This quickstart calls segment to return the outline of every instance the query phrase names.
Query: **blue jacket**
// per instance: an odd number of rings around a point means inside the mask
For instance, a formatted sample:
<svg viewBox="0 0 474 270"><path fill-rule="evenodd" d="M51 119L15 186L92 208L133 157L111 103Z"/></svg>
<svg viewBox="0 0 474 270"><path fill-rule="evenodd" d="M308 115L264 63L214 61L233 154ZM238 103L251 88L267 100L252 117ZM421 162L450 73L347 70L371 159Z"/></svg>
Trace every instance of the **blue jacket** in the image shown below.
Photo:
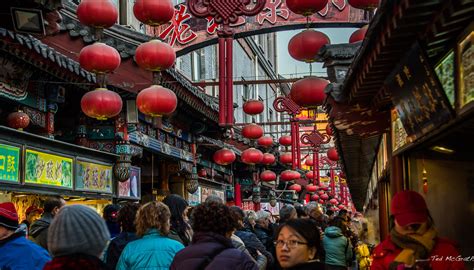
<svg viewBox="0 0 474 270"><path fill-rule="evenodd" d="M351 261L352 257L352 246L348 238L344 236L340 228L338 227L332 226L326 228L324 232L323 243L326 255L325 258L325 262L327 265L344 266L348 266L347 262Z"/></svg>
<svg viewBox="0 0 474 270"><path fill-rule="evenodd" d="M5 239L0 241L0 269L5 270L41 270L47 262L51 260L51 259L47 251L38 245L25 238L24 234L20 233L16 233Z"/></svg>
<svg viewBox="0 0 474 270"><path fill-rule="evenodd" d="M141 238L127 244L121 255L116 268L118 270L130 270L139 269L144 270L146 269L161 270L159 269L168 270L175 255L179 251L185 247L182 244L165 236L161 236L157 229L151 229Z"/></svg>

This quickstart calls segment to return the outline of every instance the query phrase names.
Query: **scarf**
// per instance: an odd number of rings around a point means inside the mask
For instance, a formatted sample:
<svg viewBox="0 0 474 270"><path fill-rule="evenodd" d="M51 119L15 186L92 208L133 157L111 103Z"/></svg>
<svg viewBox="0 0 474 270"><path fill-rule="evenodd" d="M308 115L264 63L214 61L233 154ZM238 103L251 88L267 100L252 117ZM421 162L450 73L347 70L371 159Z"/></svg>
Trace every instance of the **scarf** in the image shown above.
<svg viewBox="0 0 474 270"><path fill-rule="evenodd" d="M399 247L403 249L400 253L395 259L393 263L388 267L391 269L397 269L392 267L392 264L395 267L400 264L410 265L414 265L417 259L427 259L435 245L436 241L437 234L436 230L425 221L416 232L412 234L404 235L400 234L393 229L392 228L391 235L391 239L394 244Z"/></svg>

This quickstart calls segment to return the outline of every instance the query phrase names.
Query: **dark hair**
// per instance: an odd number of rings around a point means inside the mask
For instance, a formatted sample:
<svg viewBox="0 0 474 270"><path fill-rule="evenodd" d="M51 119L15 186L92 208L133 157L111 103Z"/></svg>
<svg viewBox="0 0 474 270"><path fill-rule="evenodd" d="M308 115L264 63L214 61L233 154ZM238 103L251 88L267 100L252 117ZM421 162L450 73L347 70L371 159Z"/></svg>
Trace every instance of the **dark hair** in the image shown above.
<svg viewBox="0 0 474 270"><path fill-rule="evenodd" d="M275 235L275 239L278 239L279 232L285 227L289 227L303 237L306 241L308 247L315 247L318 253L322 252L321 243L321 239L320 232L317 225L315 221L310 219L291 219L284 223L278 227Z"/></svg>
<svg viewBox="0 0 474 270"><path fill-rule="evenodd" d="M188 202L180 196L176 194L169 194L162 202L167 205L170 211L171 215L170 221L171 225L171 230L175 231L182 240L184 245L189 245L190 240L186 234L186 231L190 229L190 227L183 218L183 214L185 210L188 206Z"/></svg>
<svg viewBox="0 0 474 270"><path fill-rule="evenodd" d="M341 209L338 214L338 216L342 216L348 213L349 212L345 209Z"/></svg>
<svg viewBox="0 0 474 270"><path fill-rule="evenodd" d="M128 202L124 205L123 205L121 209L119 210L117 220L121 227L123 232L136 232L136 228L135 227L134 222L136 215L137 212L140 206L139 204L130 202Z"/></svg>
<svg viewBox="0 0 474 270"><path fill-rule="evenodd" d="M334 226L340 228L343 234L346 235L347 235L347 231L348 229L345 223L343 222L347 221L343 218L339 216L333 219L329 222L329 226Z"/></svg>
<svg viewBox="0 0 474 270"><path fill-rule="evenodd" d="M308 215L305 211L302 205L296 205L295 207L297 214L298 218L307 217L308 217Z"/></svg>
<svg viewBox="0 0 474 270"><path fill-rule="evenodd" d="M119 206L115 204L109 204L108 206L107 204L103 210L103 218L108 222L117 222L117 216L119 209L120 211L120 206Z"/></svg>
<svg viewBox="0 0 474 270"><path fill-rule="evenodd" d="M192 219L193 220L192 227L195 232L211 232L219 234L224 236L238 226L237 222L234 219L229 207L221 203L213 201L209 202L206 202L196 207L193 212Z"/></svg>
<svg viewBox="0 0 474 270"><path fill-rule="evenodd" d="M286 205L281 208L279 213L280 215L280 223L283 223L290 219L291 215L292 215L293 211L296 211L294 207L291 205Z"/></svg>
<svg viewBox="0 0 474 270"><path fill-rule="evenodd" d="M47 197L45 201L43 206L44 210L44 212L49 213L51 213L54 209L56 207L60 208L63 204L63 200L65 200L60 196L49 196L51 197Z"/></svg>
<svg viewBox="0 0 474 270"><path fill-rule="evenodd" d="M329 209L326 211L326 213L328 216L332 216L334 213L335 212Z"/></svg>
<svg viewBox="0 0 474 270"><path fill-rule="evenodd" d="M236 206L231 206L229 208L234 219L238 225L236 228L237 229L241 229L243 225L239 224L239 221L241 221L243 222L245 218L245 214L243 210L240 208Z"/></svg>
<svg viewBox="0 0 474 270"><path fill-rule="evenodd" d="M214 194L212 194L208 196L205 201L206 203L209 202L217 202L223 204L224 204L224 201L218 196Z"/></svg>

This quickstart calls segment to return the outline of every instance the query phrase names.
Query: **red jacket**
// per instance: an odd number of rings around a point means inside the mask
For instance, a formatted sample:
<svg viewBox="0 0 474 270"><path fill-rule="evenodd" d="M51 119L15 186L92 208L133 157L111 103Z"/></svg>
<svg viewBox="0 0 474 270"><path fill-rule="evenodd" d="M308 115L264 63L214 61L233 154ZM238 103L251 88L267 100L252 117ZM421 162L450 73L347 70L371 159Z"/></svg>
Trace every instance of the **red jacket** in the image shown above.
<svg viewBox="0 0 474 270"><path fill-rule="evenodd" d="M437 238L435 247L433 249L430 255L430 263L433 270L464 270L465 266L461 256L454 246L453 242L449 240L441 238ZM398 247L391 241L390 235L386 240L376 246L372 254L373 260L370 270L388 270L390 264L402 250L402 249Z"/></svg>

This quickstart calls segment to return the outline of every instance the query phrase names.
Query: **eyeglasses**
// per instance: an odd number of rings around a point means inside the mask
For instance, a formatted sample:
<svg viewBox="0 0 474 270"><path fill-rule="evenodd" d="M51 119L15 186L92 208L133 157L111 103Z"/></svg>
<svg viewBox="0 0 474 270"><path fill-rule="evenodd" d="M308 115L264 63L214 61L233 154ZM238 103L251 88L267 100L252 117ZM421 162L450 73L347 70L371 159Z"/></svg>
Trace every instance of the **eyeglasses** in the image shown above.
<svg viewBox="0 0 474 270"><path fill-rule="evenodd" d="M295 248L299 246L300 245L306 245L309 243L302 242L295 240L290 240L286 241L282 240L277 240L275 241L274 242L275 246L280 248L284 246L285 245L289 248Z"/></svg>

